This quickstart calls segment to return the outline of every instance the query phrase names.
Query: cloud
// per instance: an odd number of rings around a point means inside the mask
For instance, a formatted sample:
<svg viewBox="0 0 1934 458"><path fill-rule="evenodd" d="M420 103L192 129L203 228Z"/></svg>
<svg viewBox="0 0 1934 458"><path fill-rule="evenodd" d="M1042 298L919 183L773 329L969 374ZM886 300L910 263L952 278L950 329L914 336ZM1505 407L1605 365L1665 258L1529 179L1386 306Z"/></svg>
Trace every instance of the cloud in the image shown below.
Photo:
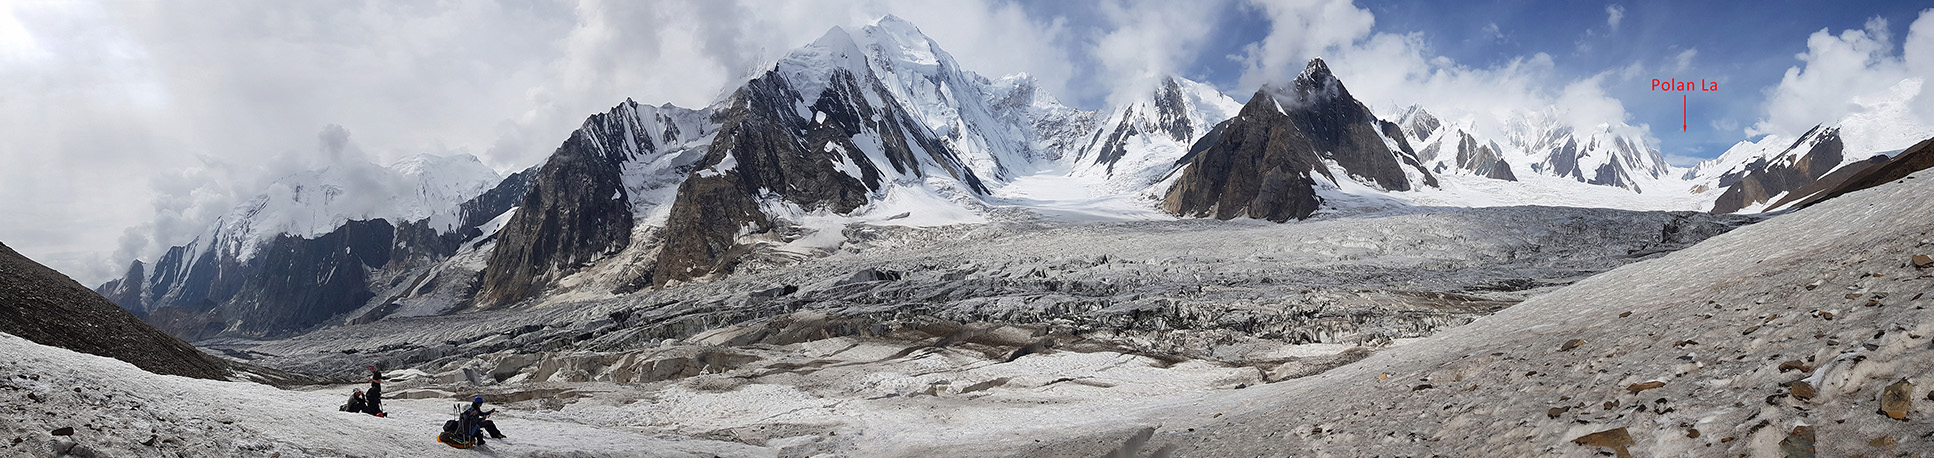
<svg viewBox="0 0 1934 458"><path fill-rule="evenodd" d="M235 3L191 0L170 3L0 2L0 86L0 164L1 241L92 286L121 273L132 258L152 259L168 246L188 242L222 214L295 168L364 160L381 164L419 153L470 153L506 173L539 162L590 114L602 112L626 99L694 107L708 105L743 78L835 26L858 26L890 12L918 23L967 68L995 75L1028 70L1052 93L1091 86L1066 65L1089 42L1054 18L1031 17L1019 5L998 0L918 3L854 0L808 3L749 0L372 2Z"/></svg>
<svg viewBox="0 0 1934 458"><path fill-rule="evenodd" d="M1245 66L1238 84L1245 93L1268 82L1283 82L1299 72L1310 58L1336 55L1371 36L1375 16L1367 10L1358 8L1348 0L1286 0L1276 1L1252 0L1250 6L1270 21L1270 32L1259 42L1246 46L1239 59Z"/></svg>
<svg viewBox="0 0 1934 458"><path fill-rule="evenodd" d="M1765 90L1764 116L1745 131L1747 135L1772 134L1795 136L1818 124L1835 122L1861 109L1852 101L1880 96L1907 78L1934 75L1934 8L1922 12L1911 26L1900 53L1895 52L1887 21L1879 17L1872 18L1860 29L1847 29L1836 35L1824 28L1808 36L1806 52L1796 55L1801 64L1788 68L1778 84ZM1934 120L1934 98L1925 90L1908 102L1923 120Z"/></svg>
<svg viewBox="0 0 1934 458"><path fill-rule="evenodd" d="M1693 167L1709 159L1696 156L1692 156L1668 153L1663 155L1668 164L1675 167Z"/></svg>
<svg viewBox="0 0 1934 458"><path fill-rule="evenodd" d="M1238 94L1248 92L1261 83L1286 81L1299 73L1308 59L1320 55L1356 97L1385 116L1411 104L1421 105L1446 120L1469 119L1480 134L1498 138L1507 124L1532 113L1550 114L1578 129L1593 129L1602 124L1619 125L1630 118L1622 102L1606 93L1602 86L1610 79L1628 79L1641 68L1636 64L1583 78L1566 78L1558 73L1552 55L1541 53L1514 57L1488 67L1473 67L1434 53L1421 33L1373 33L1374 17L1366 10L1356 8L1345 1L1301 1L1261 5L1272 23L1270 35L1247 49L1240 61L1246 64ZM1642 124L1626 132L1646 137L1649 143L1656 144Z"/></svg>
<svg viewBox="0 0 1934 458"><path fill-rule="evenodd" d="M1179 74L1182 67L1194 61L1200 53L1210 33L1216 30L1217 16L1225 6L1220 3L1177 2L1160 0L1108 0L1100 3L1100 15L1112 29L1104 31L1094 41L1090 52L1100 63L1102 79L1109 90L1111 104L1118 104L1147 93L1159 77Z"/></svg>
<svg viewBox="0 0 1934 458"><path fill-rule="evenodd" d="M1618 29L1625 15L1625 9L1622 5L1616 4L1607 5L1605 9L1607 16L1607 24L1610 30L1616 32Z"/></svg>
<svg viewBox="0 0 1934 458"><path fill-rule="evenodd" d="M1680 73L1687 71L1691 67L1692 59L1698 55L1697 49L1689 48L1676 55L1673 59L1673 72Z"/></svg>
<svg viewBox="0 0 1934 458"><path fill-rule="evenodd" d="M1485 35L1489 36L1494 40L1502 40L1504 37L1499 26L1494 22L1488 24L1481 29Z"/></svg>

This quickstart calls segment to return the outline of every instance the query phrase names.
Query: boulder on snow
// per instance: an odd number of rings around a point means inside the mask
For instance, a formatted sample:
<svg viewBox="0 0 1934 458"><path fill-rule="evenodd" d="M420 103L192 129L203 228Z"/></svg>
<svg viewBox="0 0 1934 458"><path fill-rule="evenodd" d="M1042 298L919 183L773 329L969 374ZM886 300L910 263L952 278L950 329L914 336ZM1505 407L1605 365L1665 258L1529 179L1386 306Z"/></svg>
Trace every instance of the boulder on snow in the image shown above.
<svg viewBox="0 0 1934 458"><path fill-rule="evenodd" d="M1789 387L1789 392L1794 398L1802 400L1809 400L1817 395L1817 390L1808 382L1802 380L1793 382Z"/></svg>
<svg viewBox="0 0 1934 458"><path fill-rule="evenodd" d="M74 434L74 428L70 427L61 427L51 431L51 434L55 436L70 436Z"/></svg>
<svg viewBox="0 0 1934 458"><path fill-rule="evenodd" d="M1780 448L1783 456L1791 458L1812 458L1816 456L1815 443L1815 431L1809 426L1802 425L1794 428L1780 443Z"/></svg>
<svg viewBox="0 0 1934 458"><path fill-rule="evenodd" d="M1626 389L1635 395L1643 391L1656 388L1663 387L1666 383L1662 381L1649 381L1630 385Z"/></svg>
<svg viewBox="0 0 1934 458"><path fill-rule="evenodd" d="M1912 258L1913 265L1918 268L1923 268L1934 267L1934 259L1927 255L1921 254L1923 255L1914 255Z"/></svg>
<svg viewBox="0 0 1934 458"><path fill-rule="evenodd" d="M1906 414L1911 408L1911 396L1914 386L1910 383L1903 379L1885 388L1881 397L1881 413L1895 420L1906 420Z"/></svg>
<svg viewBox="0 0 1934 458"><path fill-rule="evenodd" d="M1616 453L1618 458L1629 458L1633 457L1626 448L1636 444L1625 427L1621 427L1589 434L1572 440L1575 444L1586 446L1606 447L1611 449Z"/></svg>

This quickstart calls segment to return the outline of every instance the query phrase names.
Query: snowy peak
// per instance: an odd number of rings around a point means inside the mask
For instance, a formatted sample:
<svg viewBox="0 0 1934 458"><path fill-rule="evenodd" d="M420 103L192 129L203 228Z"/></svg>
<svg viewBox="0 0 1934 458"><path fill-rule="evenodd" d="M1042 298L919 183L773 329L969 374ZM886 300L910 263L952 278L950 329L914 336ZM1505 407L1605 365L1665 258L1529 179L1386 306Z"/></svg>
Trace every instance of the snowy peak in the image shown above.
<svg viewBox="0 0 1934 458"><path fill-rule="evenodd" d="M851 75L858 90L855 94L876 108L895 105L954 152L976 175L1003 182L1061 157L1061 150L1048 147L1073 145L1076 137L1066 126L1087 127L1084 113L1063 107L1051 97L1042 97L1029 84L1024 95L1030 109L1005 112L1000 104L1016 93L1002 89L1022 89L1020 85L1006 87L978 74L960 69L951 56L907 21L889 15L857 30L835 27L812 44L796 50L780 61L775 70L801 99L791 109L805 114L830 87L841 72Z"/></svg>
<svg viewBox="0 0 1934 458"><path fill-rule="evenodd" d="M403 159L386 168L367 163L350 163L323 169L295 173L274 181L261 193L234 208L217 222L196 244L209 248L208 240L224 254L242 260L251 258L260 244L279 235L314 238L335 230L351 220L387 219L397 223L427 221L429 228L445 232L454 230L461 221L460 203L483 193L503 178L468 153L449 156L418 155Z"/></svg>
<svg viewBox="0 0 1934 458"><path fill-rule="evenodd" d="M1422 107L1417 105L1412 105L1405 109L1402 115L1396 121L1411 138L1413 142L1420 142L1425 139L1431 138L1442 125L1440 120Z"/></svg>
<svg viewBox="0 0 1934 458"><path fill-rule="evenodd" d="M1357 102L1319 57L1311 60L1304 71L1294 80L1286 85L1265 84L1261 90L1275 97L1277 103L1289 109L1306 104L1346 99L1353 103Z"/></svg>
<svg viewBox="0 0 1934 458"><path fill-rule="evenodd" d="M1141 191L1169 173L1187 152L1190 145L1207 133L1217 123L1233 117L1243 106L1208 85L1169 75L1160 79L1152 90L1116 109L1102 124L1103 130L1095 134L1079 154L1071 175L1102 180L1102 190L1113 193Z"/></svg>
<svg viewBox="0 0 1934 458"><path fill-rule="evenodd" d="M1495 127L1480 129L1477 115L1443 119L1419 106L1410 106L1397 119L1421 159L1435 172L1446 174L1463 174L1503 179L1498 170L1508 168L1511 175L1521 178L1532 174L1563 178L1577 182L1625 189L1636 193L1652 187L1677 191L1680 186L1653 186L1646 183L1674 178L1661 153L1645 141L1640 130L1624 124L1600 124L1587 129L1578 129L1566 123L1555 108L1536 112L1501 114ZM1474 156L1486 159L1473 161Z"/></svg>
<svg viewBox="0 0 1934 458"><path fill-rule="evenodd" d="M711 110L691 110L670 105L650 106L627 100L606 112L590 116L536 171L527 192L517 201L518 210L507 218L483 267L479 289L480 305L489 306L518 301L536 295L553 280L605 259L631 245L635 227L662 225L679 184L693 171L719 129Z"/></svg>

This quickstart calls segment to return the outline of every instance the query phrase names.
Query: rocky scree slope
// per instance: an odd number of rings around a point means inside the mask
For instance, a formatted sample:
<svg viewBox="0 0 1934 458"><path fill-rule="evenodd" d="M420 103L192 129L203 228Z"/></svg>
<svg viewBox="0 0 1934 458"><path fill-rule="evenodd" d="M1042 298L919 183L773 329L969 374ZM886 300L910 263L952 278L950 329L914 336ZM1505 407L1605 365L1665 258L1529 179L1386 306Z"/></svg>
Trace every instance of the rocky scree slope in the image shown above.
<svg viewBox="0 0 1934 458"><path fill-rule="evenodd" d="M161 374L220 380L231 376L229 365L155 328L72 280L19 254L0 243L0 331L38 343L126 361L144 370Z"/></svg>

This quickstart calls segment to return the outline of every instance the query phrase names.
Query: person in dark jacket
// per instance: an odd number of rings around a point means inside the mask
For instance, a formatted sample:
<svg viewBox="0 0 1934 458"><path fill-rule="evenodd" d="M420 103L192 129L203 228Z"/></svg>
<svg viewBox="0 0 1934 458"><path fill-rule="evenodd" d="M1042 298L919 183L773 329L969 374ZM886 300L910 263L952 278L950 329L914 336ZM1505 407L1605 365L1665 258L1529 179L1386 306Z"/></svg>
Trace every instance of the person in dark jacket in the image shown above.
<svg viewBox="0 0 1934 458"><path fill-rule="evenodd" d="M381 407L381 384L385 378L375 365L373 365L368 366L370 387L365 398L366 402L366 407L362 412L377 416L387 416Z"/></svg>
<svg viewBox="0 0 1934 458"><path fill-rule="evenodd" d="M494 414L495 408L488 411L482 410L483 398L479 396L474 396L472 405L459 416L470 426L468 433L477 438L477 443L482 443L481 436L476 429L480 428L489 434L489 438L501 439L506 437L498 430L493 421L488 419L489 415Z"/></svg>
<svg viewBox="0 0 1934 458"><path fill-rule="evenodd" d="M348 403L340 408L340 411L361 413L365 412L367 408L367 404L364 397L364 393L362 389L354 389Z"/></svg>

